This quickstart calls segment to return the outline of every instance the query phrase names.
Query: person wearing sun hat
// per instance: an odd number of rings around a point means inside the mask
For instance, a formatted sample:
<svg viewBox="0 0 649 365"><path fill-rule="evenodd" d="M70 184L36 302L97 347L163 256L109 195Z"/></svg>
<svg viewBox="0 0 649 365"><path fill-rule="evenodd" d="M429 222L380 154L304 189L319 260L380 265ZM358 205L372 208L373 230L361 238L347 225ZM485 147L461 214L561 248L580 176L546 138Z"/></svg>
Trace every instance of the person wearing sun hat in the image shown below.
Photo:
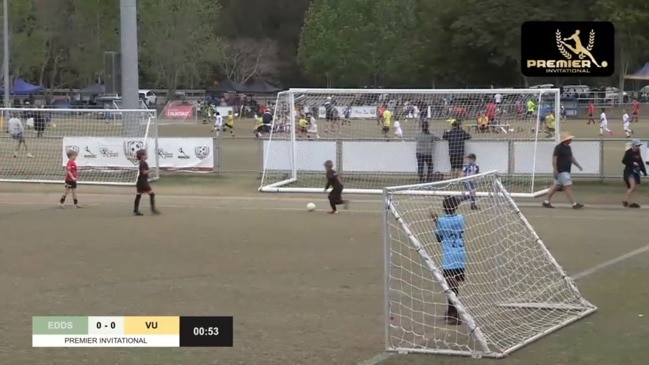
<svg viewBox="0 0 649 365"><path fill-rule="evenodd" d="M553 186L551 187L546 200L543 201L542 206L548 208L554 208L551 203L551 199L557 191L563 190L571 204L573 209L582 209L584 205L575 201L572 188L571 169L573 164L581 171L583 170L581 166L573 156L570 144L575 137L564 131L561 135L560 143L555 147L552 159L553 173L555 180Z"/></svg>
<svg viewBox="0 0 649 365"><path fill-rule="evenodd" d="M647 172L645 166L640 150L640 147L644 144L639 140L635 139L630 142L630 148L625 151L622 161L625 167L623 173L623 179L627 187L627 189L623 203L623 207L636 208L640 208L640 205L631 201L641 181L640 173L647 177Z"/></svg>

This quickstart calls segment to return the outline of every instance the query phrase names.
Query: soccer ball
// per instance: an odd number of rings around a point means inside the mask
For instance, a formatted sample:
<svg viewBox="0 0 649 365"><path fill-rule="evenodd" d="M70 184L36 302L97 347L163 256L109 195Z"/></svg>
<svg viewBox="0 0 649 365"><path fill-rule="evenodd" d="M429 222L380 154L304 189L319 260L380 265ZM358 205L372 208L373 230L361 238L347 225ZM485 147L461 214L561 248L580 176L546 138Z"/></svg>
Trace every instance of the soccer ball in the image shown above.
<svg viewBox="0 0 649 365"><path fill-rule="evenodd" d="M306 205L307 210L310 212L314 211L316 209L316 205L313 203L311 202Z"/></svg>

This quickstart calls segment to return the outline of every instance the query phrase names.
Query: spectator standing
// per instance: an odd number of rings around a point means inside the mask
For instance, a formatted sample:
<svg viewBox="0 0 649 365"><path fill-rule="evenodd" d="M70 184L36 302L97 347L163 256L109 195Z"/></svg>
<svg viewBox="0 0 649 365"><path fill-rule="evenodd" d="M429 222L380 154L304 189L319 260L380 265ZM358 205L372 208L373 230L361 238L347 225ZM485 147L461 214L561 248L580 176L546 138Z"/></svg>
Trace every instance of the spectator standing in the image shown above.
<svg viewBox="0 0 649 365"><path fill-rule="evenodd" d="M464 165L465 147L465 141L470 140L472 136L461 128L461 121L456 119L450 119L451 129L444 132L443 137L448 143L448 151L451 170L451 176L454 178L459 177Z"/></svg>
<svg viewBox="0 0 649 365"><path fill-rule="evenodd" d="M30 158L34 156L29 152L24 136L25 131L20 119L13 116L8 120L8 131L10 135L13 140L17 141L16 148L13 155L15 159L18 155L21 145L24 146L26 152L26 156Z"/></svg>
<svg viewBox="0 0 649 365"><path fill-rule="evenodd" d="M430 133L428 123L424 122L421 127L421 131L415 136L416 145L416 149L417 171L420 183L430 182L433 180L434 168L433 160L435 141L439 139L434 135Z"/></svg>
<svg viewBox="0 0 649 365"><path fill-rule="evenodd" d="M547 199L543 201L542 206L548 208L554 208L551 203L551 199L557 191L563 190L566 196L572 205L573 209L580 209L584 207L582 204L575 201L572 188L571 170L572 164L578 167L581 172L583 170L581 166L573 156L570 145L574 137L567 133L563 133L559 144L555 147L552 159L553 173L555 181L548 194Z"/></svg>

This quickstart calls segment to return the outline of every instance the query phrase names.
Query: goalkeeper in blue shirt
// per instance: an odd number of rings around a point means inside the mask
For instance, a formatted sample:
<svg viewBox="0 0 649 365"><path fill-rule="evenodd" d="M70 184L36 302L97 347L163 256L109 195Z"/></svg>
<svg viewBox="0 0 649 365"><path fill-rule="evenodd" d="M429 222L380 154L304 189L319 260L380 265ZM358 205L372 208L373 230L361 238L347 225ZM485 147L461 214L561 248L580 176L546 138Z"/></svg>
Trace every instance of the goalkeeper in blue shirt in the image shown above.
<svg viewBox="0 0 649 365"><path fill-rule="evenodd" d="M464 217L456 212L461 200L455 197L446 197L443 201L443 209L445 214L439 217L433 213L432 217L435 224L435 236L437 241L441 243L442 251L442 261L443 275L450 290L459 296L459 284L465 280L466 253L464 245L464 238L465 224ZM461 321L456 308L449 299L448 304L448 309L444 316L448 325L460 325Z"/></svg>

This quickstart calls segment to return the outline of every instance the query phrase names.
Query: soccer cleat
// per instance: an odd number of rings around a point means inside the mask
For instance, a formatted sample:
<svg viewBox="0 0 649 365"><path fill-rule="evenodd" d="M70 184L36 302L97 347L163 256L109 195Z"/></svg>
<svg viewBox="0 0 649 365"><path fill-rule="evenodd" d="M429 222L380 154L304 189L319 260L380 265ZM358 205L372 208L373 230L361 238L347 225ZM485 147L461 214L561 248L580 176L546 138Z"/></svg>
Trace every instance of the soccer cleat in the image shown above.
<svg viewBox="0 0 649 365"><path fill-rule="evenodd" d="M337 211L330 211L326 214L336 214L339 212Z"/></svg>
<svg viewBox="0 0 649 365"><path fill-rule="evenodd" d="M152 209L151 211L153 215L159 215L160 213L161 212L156 209Z"/></svg>
<svg viewBox="0 0 649 365"><path fill-rule="evenodd" d="M446 321L447 324L450 325L457 326L462 324L461 320L460 320L456 318L448 318Z"/></svg>
<svg viewBox="0 0 649 365"><path fill-rule="evenodd" d="M630 208L641 208L639 207L641 206L636 203L632 203L627 206Z"/></svg>
<svg viewBox="0 0 649 365"><path fill-rule="evenodd" d="M26 157L31 158L35 157L30 153L27 153Z"/></svg>
<svg viewBox="0 0 649 365"><path fill-rule="evenodd" d="M542 204L543 207L548 208L554 208L554 207L550 202L546 201L545 200Z"/></svg>
<svg viewBox="0 0 649 365"><path fill-rule="evenodd" d="M144 214L139 211L135 211L132 213L136 216L144 216L142 215Z"/></svg>
<svg viewBox="0 0 649 365"><path fill-rule="evenodd" d="M479 210L479 209L476 204L471 204L471 205L470 209L473 210Z"/></svg>
<svg viewBox="0 0 649 365"><path fill-rule="evenodd" d="M65 209L65 205L62 203L60 203L59 206L60 209Z"/></svg>
<svg viewBox="0 0 649 365"><path fill-rule="evenodd" d="M18 153L14 152L13 157L16 158L17 158L17 154Z"/></svg>
<svg viewBox="0 0 649 365"><path fill-rule="evenodd" d="M624 207L628 207L629 205L627 201L623 201L622 204Z"/></svg>
<svg viewBox="0 0 649 365"><path fill-rule="evenodd" d="M584 205L580 203L574 203L572 206L573 209L580 209L584 208Z"/></svg>

